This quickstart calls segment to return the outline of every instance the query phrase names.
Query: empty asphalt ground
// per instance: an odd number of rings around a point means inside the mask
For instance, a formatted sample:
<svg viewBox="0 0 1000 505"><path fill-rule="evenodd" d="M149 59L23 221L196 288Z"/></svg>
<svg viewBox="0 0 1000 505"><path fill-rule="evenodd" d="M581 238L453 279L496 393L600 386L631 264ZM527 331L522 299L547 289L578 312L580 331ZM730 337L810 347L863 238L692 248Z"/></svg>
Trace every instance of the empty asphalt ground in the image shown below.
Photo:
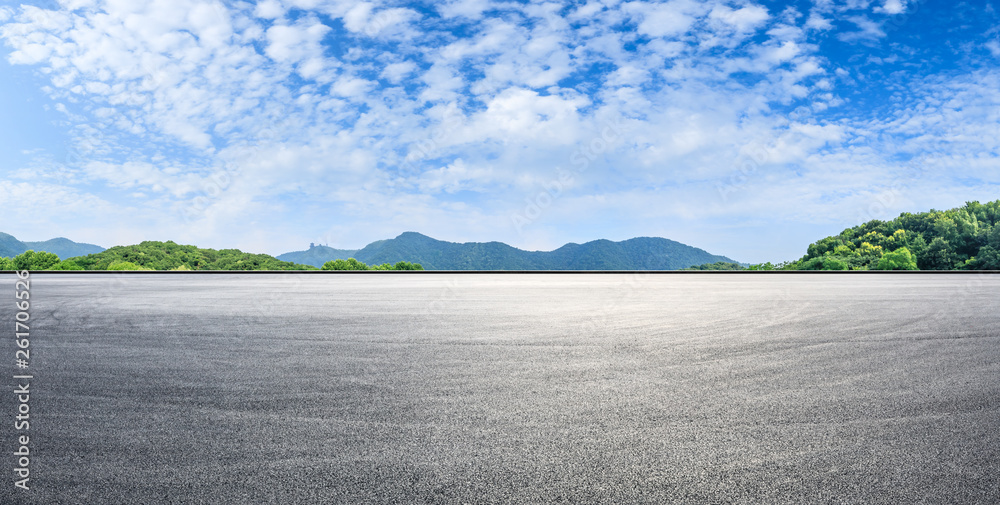
<svg viewBox="0 0 1000 505"><path fill-rule="evenodd" d="M1000 488L1000 276L966 275L513 274L245 275L91 275L39 274L32 276L31 491L13 489L15 396L0 394L4 464L0 503L107 504L203 503L999 503ZM7 274L0 317L13 328L14 276ZM8 370L15 374L13 338L3 339Z"/></svg>

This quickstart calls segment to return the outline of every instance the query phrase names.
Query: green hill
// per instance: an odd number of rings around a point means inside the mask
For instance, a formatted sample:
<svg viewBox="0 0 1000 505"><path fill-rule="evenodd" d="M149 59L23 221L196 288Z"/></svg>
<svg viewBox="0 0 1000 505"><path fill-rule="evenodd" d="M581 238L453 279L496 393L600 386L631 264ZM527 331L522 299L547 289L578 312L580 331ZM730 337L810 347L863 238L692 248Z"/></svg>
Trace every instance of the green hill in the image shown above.
<svg viewBox="0 0 1000 505"><path fill-rule="evenodd" d="M874 220L845 230L836 236L827 237L810 245L805 256L796 261L778 268L792 270L893 270L900 269L941 270L1000 270L1000 200L982 204L973 200L962 207L943 211L933 210L916 214L905 213L889 221ZM751 269L769 269L755 264Z"/></svg>
<svg viewBox="0 0 1000 505"><path fill-rule="evenodd" d="M567 244L553 251L525 251L500 242L458 243L437 240L415 232L406 232L393 239L376 241L359 250L336 249L323 246L312 246L309 250L286 253L276 257L246 253L235 249L213 250L167 242L147 241L136 245L118 246L105 250L90 244L79 244L63 238L40 242L21 242L9 235L0 234L0 256L14 257L27 249L51 252L66 260L58 268L66 269L105 270L109 269L200 270L313 270L332 260L354 258L369 265L395 264L399 262L419 263L427 270L675 270L708 263L731 262L729 258L710 254L703 250L663 238L641 237L618 242L597 240L581 244Z"/></svg>
<svg viewBox="0 0 1000 505"><path fill-rule="evenodd" d="M358 250L352 250L336 249L321 245L311 246L308 250L285 253L277 256L277 259L284 261L320 267L328 261L339 259L347 259L353 257L357 254Z"/></svg>
<svg viewBox="0 0 1000 505"><path fill-rule="evenodd" d="M23 242L6 233L0 233L0 257L13 257L28 250L33 250L37 252L43 251L55 254L61 258L65 258L102 252L104 248L96 245L84 243L78 243L65 238L57 238L39 242Z"/></svg>
<svg viewBox="0 0 1000 505"><path fill-rule="evenodd" d="M427 270L674 270L700 264L721 261L732 262L729 258L710 254L703 250L662 238L641 237L618 242L598 240L581 244L567 244L553 251L524 251L500 242L472 243L456 243L437 240L415 232L406 232L393 239L374 242L356 252L353 257L368 264L394 263L400 261L419 263Z"/></svg>
<svg viewBox="0 0 1000 505"><path fill-rule="evenodd" d="M0 233L0 257L13 257L27 250L27 246L22 242L10 235L5 233Z"/></svg>
<svg viewBox="0 0 1000 505"><path fill-rule="evenodd" d="M53 253L62 258L67 258L99 253L105 250L104 248L96 245L84 243L77 243L65 238L60 237L41 242L24 242L28 249L36 251L44 251Z"/></svg>
<svg viewBox="0 0 1000 505"><path fill-rule="evenodd" d="M72 263L86 270L128 269L130 265L144 269L161 270L220 270L238 271L261 270L316 270L313 266L281 261L269 255L246 253L236 249L215 250L198 248L190 245L180 245L173 242L146 241L136 245L113 247L102 252L79 257L69 258L65 263Z"/></svg>

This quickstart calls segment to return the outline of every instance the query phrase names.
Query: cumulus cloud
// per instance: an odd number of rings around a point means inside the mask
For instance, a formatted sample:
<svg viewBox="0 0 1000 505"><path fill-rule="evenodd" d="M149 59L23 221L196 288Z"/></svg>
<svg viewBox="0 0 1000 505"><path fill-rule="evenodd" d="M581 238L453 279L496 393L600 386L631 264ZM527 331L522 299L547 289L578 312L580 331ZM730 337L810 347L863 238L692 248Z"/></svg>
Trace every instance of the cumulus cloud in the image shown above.
<svg viewBox="0 0 1000 505"><path fill-rule="evenodd" d="M652 4L636 2L629 2L624 5L626 12L632 13L637 19L637 28L639 33L655 37L666 37L682 35L688 31L696 21L698 15L703 12L705 8L703 4L699 4L689 0L670 0L669 2L658 4Z"/></svg>
<svg viewBox="0 0 1000 505"><path fill-rule="evenodd" d="M880 7L876 8L876 12L881 12L892 15L899 14L905 11L906 4L904 0L885 0L884 4Z"/></svg>
<svg viewBox="0 0 1000 505"><path fill-rule="evenodd" d="M285 9L278 0L264 0L256 5L254 13L257 17L269 19L274 19L281 18L285 13Z"/></svg>
<svg viewBox="0 0 1000 505"><path fill-rule="evenodd" d="M833 28L833 24L829 19L825 18L820 14L814 13L810 14L805 25L808 29L809 28L816 30L829 30Z"/></svg>
<svg viewBox="0 0 1000 505"><path fill-rule="evenodd" d="M581 97L568 99L556 96L543 96L534 91L516 88L510 88L488 102L486 110L473 116L473 126L464 133L471 137L470 142L490 140L499 140L505 142L542 141L546 143L564 144L576 140L573 131L578 123L578 110L588 103Z"/></svg>
<svg viewBox="0 0 1000 505"><path fill-rule="evenodd" d="M737 9L732 9L724 5L720 5L713 8L709 16L710 19L723 23L733 28L735 31L743 33L752 31L766 21L769 17L767 9L756 5L750 5Z"/></svg>
<svg viewBox="0 0 1000 505"><path fill-rule="evenodd" d="M990 53L995 57L1000 57L1000 41L993 40L995 41L990 41L985 44L985 46Z"/></svg>
<svg viewBox="0 0 1000 505"><path fill-rule="evenodd" d="M877 22L863 15L848 16L846 20L856 25L857 31L839 33L838 38L843 41L847 42L862 41L874 41L883 38L886 34L881 25Z"/></svg>
<svg viewBox="0 0 1000 505"><path fill-rule="evenodd" d="M458 240L504 240L517 244L551 245L615 233L697 237L698 225L669 229L660 224L718 216L800 215L820 222L832 213L849 214L869 197L866 186L900 171L898 159L918 159L933 167L965 166L983 181L996 181L998 73L986 69L968 77L929 78L886 98L877 118L856 106L853 85L863 82L865 69L823 50L833 44L847 52L858 41L873 47L886 39L885 19L907 11L904 0L817 2L804 12L747 1L585 2L564 9L554 4L454 0L435 4L403 5L372 1L266 0L253 5L205 0L80 2L58 8L0 7L0 33L8 62L38 70L55 109L63 114L78 162L66 167L5 166L6 182L22 191L48 191L54 209L76 209L74 202L87 202L82 215L118 220L124 236L142 236L145 230L167 230L186 240L223 240L229 246L258 245L273 237L311 241L323 229L347 236L338 246L353 247L409 229ZM509 217L558 179L563 191L535 226L517 230ZM895 206L922 200L929 186L916 183ZM1000 57L1000 45L977 37L981 56ZM617 225L591 229L577 223L603 221ZM899 62L873 52L885 66ZM45 186L29 180L35 178L62 182Z"/></svg>
<svg viewBox="0 0 1000 505"><path fill-rule="evenodd" d="M472 19L478 19L482 18L484 11L490 8L490 4L489 0L456 0L448 2L444 2L437 6L438 11L444 18L450 18L462 16Z"/></svg>
<svg viewBox="0 0 1000 505"><path fill-rule="evenodd" d="M393 83L399 83L406 77L412 73L417 69L417 65L410 61L387 64L381 72L381 76Z"/></svg>
<svg viewBox="0 0 1000 505"><path fill-rule="evenodd" d="M270 58L279 63L294 65L298 65L298 72L303 78L311 79L315 78L330 64L324 56L324 49L320 42L331 29L315 18L307 18L298 21L293 25L275 25L269 28L266 33L268 44L265 52Z"/></svg>

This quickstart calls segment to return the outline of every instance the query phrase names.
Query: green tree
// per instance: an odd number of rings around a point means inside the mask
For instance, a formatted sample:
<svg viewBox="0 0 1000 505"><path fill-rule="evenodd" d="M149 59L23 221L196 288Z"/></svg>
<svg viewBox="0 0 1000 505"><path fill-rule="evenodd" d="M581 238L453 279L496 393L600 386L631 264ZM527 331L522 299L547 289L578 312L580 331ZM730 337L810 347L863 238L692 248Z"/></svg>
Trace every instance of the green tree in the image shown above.
<svg viewBox="0 0 1000 505"><path fill-rule="evenodd" d="M827 237L807 247L807 256L812 257L821 256L833 250L842 243L839 237Z"/></svg>
<svg viewBox="0 0 1000 505"><path fill-rule="evenodd" d="M402 270L411 271L420 270L424 270L421 264L417 263L412 263L404 261L400 261L393 265L393 270Z"/></svg>
<svg viewBox="0 0 1000 505"><path fill-rule="evenodd" d="M153 270L149 268L145 268L132 262L124 261L119 260L112 263L107 267L107 270L112 271L130 271Z"/></svg>
<svg viewBox="0 0 1000 505"><path fill-rule="evenodd" d="M369 270L369 268L366 264L359 261L354 258L350 258L346 260L339 259L328 261L323 265L322 270L350 270L354 271Z"/></svg>
<svg viewBox="0 0 1000 505"><path fill-rule="evenodd" d="M12 259L7 257L0 257L0 270L7 271L14 270L14 263Z"/></svg>
<svg viewBox="0 0 1000 505"><path fill-rule="evenodd" d="M988 245L981 248L979 252L975 257L970 259L968 266L970 269L983 270L1000 270L1000 250L989 245Z"/></svg>
<svg viewBox="0 0 1000 505"><path fill-rule="evenodd" d="M986 245L990 246L995 249L1000 250L1000 225L994 225L985 235Z"/></svg>
<svg viewBox="0 0 1000 505"><path fill-rule="evenodd" d="M53 253L42 251L36 252L32 250L28 250L16 256L13 260L15 270L47 270L51 268L55 265L60 262L59 257Z"/></svg>
<svg viewBox="0 0 1000 505"><path fill-rule="evenodd" d="M876 267L877 270L918 270L916 259L910 251L905 247L901 247L897 249L886 253L880 258Z"/></svg>
<svg viewBox="0 0 1000 505"><path fill-rule="evenodd" d="M348 260L339 259L328 261L323 265L322 270L351 270L360 271L364 270L381 271L423 270L423 267L419 264L402 261L392 264L386 263L369 266L353 258L346 259Z"/></svg>
<svg viewBox="0 0 1000 505"><path fill-rule="evenodd" d="M800 265L798 269L801 270L848 270L849 268L846 262L836 257L827 255L808 260Z"/></svg>
<svg viewBox="0 0 1000 505"><path fill-rule="evenodd" d="M54 266L49 270L66 271L73 271L84 270L84 268L73 260L64 260Z"/></svg>
<svg viewBox="0 0 1000 505"><path fill-rule="evenodd" d="M302 265L278 260L268 255L246 253L236 249L215 250L211 249L203 249L188 245L180 245L170 241L164 242L146 241L136 245L113 247L103 252L71 259L87 270L106 270L116 261L129 262L147 269L158 270L176 270L180 269L197 270L316 270L314 266Z"/></svg>
<svg viewBox="0 0 1000 505"><path fill-rule="evenodd" d="M712 271L718 270L729 271L733 271L744 270L743 266L737 263L719 261L714 263L708 263L689 267L682 270Z"/></svg>
<svg viewBox="0 0 1000 505"><path fill-rule="evenodd" d="M941 237L935 237L924 252L918 259L918 265L921 270L950 270L955 268L958 256L951 247L950 243Z"/></svg>
<svg viewBox="0 0 1000 505"><path fill-rule="evenodd" d="M955 220L945 214L940 214L933 222L934 235L941 238L950 243L956 242L959 235L959 230Z"/></svg>
<svg viewBox="0 0 1000 505"><path fill-rule="evenodd" d="M810 245L805 256L790 265L787 269L820 268L827 262L814 259L826 256L833 256L847 263L851 270L877 269L884 254L905 246L916 259L918 268L940 270L985 268L992 263L993 251L1000 251L1000 200L983 204L968 201L964 207L944 211L932 210L921 213L902 213L897 218L887 221L874 220L844 230L836 236L822 239Z"/></svg>
<svg viewBox="0 0 1000 505"><path fill-rule="evenodd" d="M924 237L921 233L915 233L915 236L907 236L908 247L915 258L919 258L925 253L928 245ZM918 260L919 265L919 259Z"/></svg>

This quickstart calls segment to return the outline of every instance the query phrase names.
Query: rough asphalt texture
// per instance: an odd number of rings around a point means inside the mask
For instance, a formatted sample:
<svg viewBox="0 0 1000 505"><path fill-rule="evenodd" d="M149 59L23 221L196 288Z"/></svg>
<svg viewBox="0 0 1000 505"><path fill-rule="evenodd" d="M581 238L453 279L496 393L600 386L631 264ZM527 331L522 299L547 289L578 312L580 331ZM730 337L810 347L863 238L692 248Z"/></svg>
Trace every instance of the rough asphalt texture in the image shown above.
<svg viewBox="0 0 1000 505"><path fill-rule="evenodd" d="M5 453L0 503L96 504L377 503L999 503L1000 492L1000 276L938 275L587 275L510 274L506 275L70 275L36 274L32 280L31 492L13 489L15 395L0 394L0 442ZM14 275L8 275L0 318L13 328ZM8 370L15 374L13 338L3 339Z"/></svg>

